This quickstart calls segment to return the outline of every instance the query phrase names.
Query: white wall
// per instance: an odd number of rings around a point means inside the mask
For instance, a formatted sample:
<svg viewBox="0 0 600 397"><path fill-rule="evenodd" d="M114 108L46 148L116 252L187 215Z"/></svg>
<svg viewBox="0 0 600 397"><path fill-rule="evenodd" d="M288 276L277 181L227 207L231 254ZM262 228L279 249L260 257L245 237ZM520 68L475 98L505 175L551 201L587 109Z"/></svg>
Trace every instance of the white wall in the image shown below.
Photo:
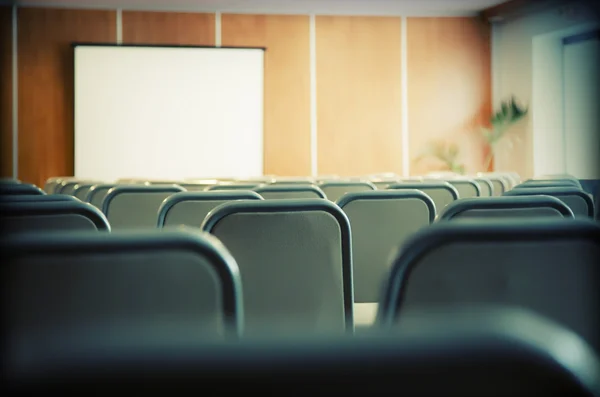
<svg viewBox="0 0 600 397"><path fill-rule="evenodd" d="M536 64L534 74L534 37L597 22L597 17L582 2L566 7L557 7L495 24L492 31L492 63L494 108L498 107L500 101L509 98L513 95L524 104L530 107L530 115L512 128L510 134L519 137L514 147L510 148L507 140L501 142L496 155L495 164L497 170L516 171L526 178L534 175L534 147L533 126L534 120L552 126L559 122L558 115L552 113L542 114L534 112L540 103L533 103L534 94L533 85L534 79L551 78L557 71L552 69L555 64L541 65ZM548 128L548 142L552 138L551 134L556 134L555 130ZM542 75L536 74L542 69ZM546 150L556 150L550 147Z"/></svg>

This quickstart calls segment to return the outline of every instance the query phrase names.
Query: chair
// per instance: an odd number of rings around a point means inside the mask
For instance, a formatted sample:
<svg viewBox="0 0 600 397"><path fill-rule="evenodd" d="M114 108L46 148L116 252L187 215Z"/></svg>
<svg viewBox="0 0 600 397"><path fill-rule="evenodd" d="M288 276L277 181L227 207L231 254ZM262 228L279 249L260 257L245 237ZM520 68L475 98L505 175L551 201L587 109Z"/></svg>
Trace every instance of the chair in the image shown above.
<svg viewBox="0 0 600 397"><path fill-rule="evenodd" d="M451 179L447 179L446 181L456 188L460 198L481 197L481 189L477 181L473 179L469 179L463 178L460 179L456 178Z"/></svg>
<svg viewBox="0 0 600 397"><path fill-rule="evenodd" d="M98 334L79 336L77 345L63 335L52 335L52 344L16 347L3 354L5 374L2 392L4 396L77 395L110 395L118 393L126 386L131 395L169 395L175 390L219 390L219 395L231 395L240 390L249 395L263 395L266 389L281 397L312 395L317 387L322 395L338 397L354 395L389 396L391 390L401 390L398 394L409 396L488 397L508 396L589 397L599 396L600 360L581 338L552 322L531 313L501 309L475 313L445 313L414 316L409 325L395 332L365 337L301 338L290 340L272 339L204 342L181 332L166 337L162 335L135 340Z"/></svg>
<svg viewBox="0 0 600 397"><path fill-rule="evenodd" d="M4 203L23 202L31 203L54 201L75 201L80 202L80 200L75 197L70 195L58 194L46 194L42 195L12 195L0 196L0 202Z"/></svg>
<svg viewBox="0 0 600 397"><path fill-rule="evenodd" d="M290 184L291 185L275 184L265 185L255 188L254 191L259 194L265 199L308 199L315 198L326 199L326 195L321 189L314 185Z"/></svg>
<svg viewBox="0 0 600 397"><path fill-rule="evenodd" d="M575 216L594 217L594 204L591 197L587 193L580 189L575 187L538 187L536 188L516 188L504 194L508 196L520 196L543 195L553 196L559 199L569 206L573 212Z"/></svg>
<svg viewBox="0 0 600 397"><path fill-rule="evenodd" d="M367 191L378 190L371 182L364 181L360 182L334 181L328 181L319 184L319 188L323 191L328 199L333 202L337 202L342 196L348 193L360 192Z"/></svg>
<svg viewBox="0 0 600 397"><path fill-rule="evenodd" d="M541 196L508 196L460 199L455 201L447 206L444 211L439 214L438 220L465 219L482 218L486 219L516 217L520 218L555 217L573 218L574 215L570 208L563 202L555 197L539 195Z"/></svg>
<svg viewBox="0 0 600 397"><path fill-rule="evenodd" d="M385 327L402 320L402 312L415 309L421 310L448 307L474 307L493 304L526 308L556 321L580 335L596 349L600 347L600 225L589 219L540 219L533 220L476 220L457 222L440 222L418 232L404 245L394 259L387 286L379 307L377 323Z"/></svg>
<svg viewBox="0 0 600 397"><path fill-rule="evenodd" d="M110 231L110 226L105 216L93 206L75 199L73 200L56 200L9 202L0 203L1 228L3 232L14 233L44 231L79 230Z"/></svg>
<svg viewBox="0 0 600 397"><path fill-rule="evenodd" d="M261 185L259 184L234 183L225 183L227 184L222 184L210 186L206 187L205 191L210 191L241 190L252 190Z"/></svg>
<svg viewBox="0 0 600 397"><path fill-rule="evenodd" d="M67 334L76 346L85 333L107 334L114 338L142 339L159 335L170 337L185 329L187 337L193 340L237 338L242 334L243 308L241 298L241 282L236 262L219 241L209 235L188 230L142 232L118 232L110 234L64 232L13 236L0 243L6 257L3 264L2 290L10 305L4 307L4 334L16 345L23 344L30 346L47 343L45 335Z"/></svg>
<svg viewBox="0 0 600 397"><path fill-rule="evenodd" d="M380 290L389 272L389 256L401 242L421 228L431 223L435 219L436 213L435 204L429 196L419 190L393 190L383 191L379 190L344 194L337 204L347 216L350 222L352 233L354 296L354 313L355 325L370 325L375 317L378 302L381 294Z"/></svg>
<svg viewBox="0 0 600 397"><path fill-rule="evenodd" d="M64 194L73 195L76 185L80 183L87 182L78 179L72 178L68 179L64 179L59 182L54 188L53 194Z"/></svg>
<svg viewBox="0 0 600 397"><path fill-rule="evenodd" d="M216 185L216 183L208 183L190 182L186 182L184 183L178 183L178 185L182 187L188 191L206 191L208 187Z"/></svg>
<svg viewBox="0 0 600 397"><path fill-rule="evenodd" d="M93 205L102 211L102 207L104 199L109 190L118 185L116 184L98 184L90 187L90 188L84 201L85 201Z"/></svg>
<svg viewBox="0 0 600 397"><path fill-rule="evenodd" d="M117 185L108 191L102 203L102 211L106 216L110 223L113 229L133 229L156 228L158 212L163 201L168 197L173 194L185 191L186 190L177 185Z"/></svg>
<svg viewBox="0 0 600 397"><path fill-rule="evenodd" d="M348 218L337 205L326 200L318 199L286 200L260 200L231 202L220 205L207 216L201 228L217 237L230 251L238 263L244 287L245 335L255 336L268 332L289 335L351 332L353 328L353 297L351 239Z"/></svg>
<svg viewBox="0 0 600 397"><path fill-rule="evenodd" d="M479 177L475 177L477 178L473 178L478 184L480 186L481 192L481 197L491 197L495 195L494 186L494 185L491 179L487 178Z"/></svg>
<svg viewBox="0 0 600 397"><path fill-rule="evenodd" d="M184 225L199 228L208 214L215 208L224 203L236 200L262 200L263 198L257 193L251 191L235 190L229 191L180 192L172 194L163 201L158 211L158 220L157 227L161 228L163 227Z"/></svg>
<svg viewBox="0 0 600 397"><path fill-rule="evenodd" d="M579 183L575 183L571 180L564 179L560 180L529 180L515 186L514 189L525 188L538 188L561 187L573 187L581 189L581 185Z"/></svg>
<svg viewBox="0 0 600 397"><path fill-rule="evenodd" d="M86 201L87 196L89 192L92 187L98 184L97 182L80 182L74 186L73 194L71 194L75 197L76 197L82 201Z"/></svg>
<svg viewBox="0 0 600 397"><path fill-rule="evenodd" d="M42 195L47 194L43 190L36 186L32 184L24 183L5 183L0 185L0 196L11 195Z"/></svg>
<svg viewBox="0 0 600 397"><path fill-rule="evenodd" d="M492 182L493 188L493 192L494 196L500 196L511 188L510 181L506 178L493 173L478 173L477 176L487 178Z"/></svg>
<svg viewBox="0 0 600 397"><path fill-rule="evenodd" d="M390 185L387 190L398 190L407 189L412 190L416 189L421 191L428 195L434 202L438 213L442 211L448 204L459 198L459 194L456 188L447 182L443 181L439 181L437 182L411 182L413 183L406 182Z"/></svg>
<svg viewBox="0 0 600 397"><path fill-rule="evenodd" d="M532 181L550 181L559 180L568 181L579 187L582 187L581 183L579 179L571 175L567 174L548 174L550 175L545 175L534 177L527 181L525 182Z"/></svg>
<svg viewBox="0 0 600 397"><path fill-rule="evenodd" d="M55 193L55 190L58 185L64 180L70 179L74 177L69 177L63 176L61 177L52 177L47 179L44 186L43 190L48 194L52 194Z"/></svg>

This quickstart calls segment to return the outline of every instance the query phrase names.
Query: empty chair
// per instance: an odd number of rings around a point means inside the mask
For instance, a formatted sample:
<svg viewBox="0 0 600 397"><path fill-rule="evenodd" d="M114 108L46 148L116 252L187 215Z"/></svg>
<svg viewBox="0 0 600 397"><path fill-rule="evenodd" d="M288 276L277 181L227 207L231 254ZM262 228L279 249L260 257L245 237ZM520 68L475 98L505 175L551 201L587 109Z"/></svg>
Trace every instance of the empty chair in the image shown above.
<svg viewBox="0 0 600 397"><path fill-rule="evenodd" d="M538 196L509 196L459 199L448 205L439 215L438 220L483 218L538 217L556 217L573 218L574 215L571 209L563 202L555 197L542 195Z"/></svg>
<svg viewBox="0 0 600 397"><path fill-rule="evenodd" d="M229 250L237 260L244 286L245 335L256 336L270 331L278 334L293 335L331 333L341 333L353 330L353 301L351 241L348 218L337 205L323 199L307 199L303 200L268 200L240 201L225 203L214 209L203 222L202 229L216 236Z"/></svg>
<svg viewBox="0 0 600 397"><path fill-rule="evenodd" d="M321 189L314 185L292 184L287 185L271 184L269 185L264 185L254 189L255 192L259 194L265 199L305 199L316 198L325 199L326 195Z"/></svg>
<svg viewBox="0 0 600 397"><path fill-rule="evenodd" d="M185 182L183 183L178 183L178 185L182 187L188 191L205 191L208 187L216 185L218 183L211 183L191 182Z"/></svg>
<svg viewBox="0 0 600 397"><path fill-rule="evenodd" d="M197 340L208 338L238 337L241 333L243 311L239 273L236 263L223 245L210 235L187 230L155 231L146 232L88 233L67 232L47 234L30 234L11 237L1 243L5 258L2 268L2 292L10 305L4 305L3 330L15 345L33 346L37 343L48 343L44 336L60 333L70 337L73 344L77 344L81 336L89 332L133 340L160 335L167 337L186 329L182 336Z"/></svg>
<svg viewBox="0 0 600 397"><path fill-rule="evenodd" d="M575 216L594 217L594 204L591 197L587 193L580 189L575 187L540 187L538 188L517 188L505 193L504 195L513 196L547 195L556 197L569 206L573 212Z"/></svg>
<svg viewBox="0 0 600 397"><path fill-rule="evenodd" d="M0 185L0 196L9 195L42 195L47 194L43 190L36 186L32 184L24 183L4 183Z"/></svg>
<svg viewBox="0 0 600 397"><path fill-rule="evenodd" d="M391 180L373 180L369 181L379 190L383 190L388 188L387 187L393 184L401 182L399 180L395 179Z"/></svg>
<svg viewBox="0 0 600 397"><path fill-rule="evenodd" d="M250 183L252 184L244 183L222 183L224 184L213 185L215 186L210 186L205 189L207 191L213 191L238 190L252 190L260 186L260 184Z"/></svg>
<svg viewBox="0 0 600 397"><path fill-rule="evenodd" d="M208 214L215 208L221 204L231 201L238 200L261 200L263 199L257 192L238 190L230 191L214 191L192 192L181 192L173 194L166 198L162 203L158 211L158 228L163 227L185 225L199 228Z"/></svg>
<svg viewBox="0 0 600 397"><path fill-rule="evenodd" d="M80 182L75 185L74 188L72 195L76 197L82 201L86 201L87 196L89 192L92 187L98 184L97 182Z"/></svg>
<svg viewBox="0 0 600 397"><path fill-rule="evenodd" d="M156 228L157 222L158 211L163 201L171 195L185 190L181 187L177 185L131 185L125 186L115 186L108 191L102 205L102 211L106 216L110 223L113 229L125 229Z"/></svg>
<svg viewBox="0 0 600 397"><path fill-rule="evenodd" d="M31 202L35 203L37 202L60 201L81 201L75 197L70 195L58 194L45 194L43 195L10 195L0 196L0 202Z"/></svg>
<svg viewBox="0 0 600 397"><path fill-rule="evenodd" d="M55 190L58 185L64 180L70 179L73 177L67 177L64 176L60 177L52 177L47 179L44 186L43 190L48 194L52 194L55 193Z"/></svg>
<svg viewBox="0 0 600 397"><path fill-rule="evenodd" d="M53 194L64 194L73 195L74 192L76 188L76 185L86 182L81 180L76 179L72 178L74 179L66 179L62 180L55 186Z"/></svg>
<svg viewBox="0 0 600 397"><path fill-rule="evenodd" d="M107 194L109 190L116 186L116 184L98 184L90 187L90 188L84 201L89 203L102 210L103 201Z"/></svg>
<svg viewBox="0 0 600 397"><path fill-rule="evenodd" d="M390 256L398 245L414 232L434 221L436 214L435 204L429 196L419 190L390 190L386 191L370 191L346 194L337 203L347 216L350 222L352 233L354 295L355 306L354 315L356 325L366 325L371 324L375 316L378 302L381 294L381 288L389 272Z"/></svg>
<svg viewBox="0 0 600 397"><path fill-rule="evenodd" d="M556 179L557 180L529 180L515 186L514 189L525 188L535 188L558 187L573 187L581 189L581 185L579 183L575 183L571 180L564 179L560 180Z"/></svg>
<svg viewBox="0 0 600 397"><path fill-rule="evenodd" d="M167 395L175 390L219 390L223 396L240 389L246 394L264 394L266 390L277 390L276 394L283 397L312 395L317 384L322 395L339 397L352 395L389 396L391 390L401 390L401 395L420 397L431 396L472 397L512 396L598 397L600 366L598 357L581 338L556 324L531 313L498 309L474 313L447 313L413 316L407 326L392 333L355 338L349 337L245 340L239 341L200 341L183 332L139 338L135 341L115 335L85 333L74 344L68 335L46 335L53 343L28 346L15 346L2 355L5 372L2 389L4 397L79 394L110 395L126 388L133 394Z"/></svg>
<svg viewBox="0 0 600 397"><path fill-rule="evenodd" d="M464 198L481 197L481 189L477 181L473 179L469 179L463 178L460 179L456 178L451 179L447 179L446 181L455 187L458 193L460 198Z"/></svg>
<svg viewBox="0 0 600 397"><path fill-rule="evenodd" d="M415 309L432 309L451 306L468 307L494 304L526 308L556 321L580 335L596 349L600 348L600 232L600 225L590 219L539 219L532 220L476 220L457 222L441 222L422 229L406 242L394 260L385 293L380 304L377 321L384 327L401 320L403 311Z"/></svg>
<svg viewBox="0 0 600 397"><path fill-rule="evenodd" d="M436 182L412 182L414 183L405 182L391 185L387 188L390 190L410 190L417 189L428 195L435 203L437 214L441 211L449 204L460 197L457 189L447 182L441 181Z"/></svg>
<svg viewBox="0 0 600 397"><path fill-rule="evenodd" d="M324 192L327 198L331 201L335 202L339 200L344 194L351 193L376 190L378 189L370 182L364 181L359 182L337 181L327 181L319 184L319 188Z"/></svg>
<svg viewBox="0 0 600 397"><path fill-rule="evenodd" d="M506 191L510 190L510 185L508 179L493 173L478 173L477 176L486 178L490 180L493 186L493 196L500 196Z"/></svg>
<svg viewBox="0 0 600 397"><path fill-rule="evenodd" d="M480 188L481 192L481 197L491 197L495 195L493 182L489 178L477 177L473 178L478 184Z"/></svg>
<svg viewBox="0 0 600 397"><path fill-rule="evenodd" d="M110 231L110 226L105 216L96 208L86 203L75 199L71 200L5 202L0 203L1 228L3 232L14 233L44 231L79 230Z"/></svg>
<svg viewBox="0 0 600 397"><path fill-rule="evenodd" d="M574 176L567 174L548 174L550 175L545 175L534 177L527 181L525 182L532 181L545 181L564 180L572 182L575 186L581 187L581 183L579 179Z"/></svg>

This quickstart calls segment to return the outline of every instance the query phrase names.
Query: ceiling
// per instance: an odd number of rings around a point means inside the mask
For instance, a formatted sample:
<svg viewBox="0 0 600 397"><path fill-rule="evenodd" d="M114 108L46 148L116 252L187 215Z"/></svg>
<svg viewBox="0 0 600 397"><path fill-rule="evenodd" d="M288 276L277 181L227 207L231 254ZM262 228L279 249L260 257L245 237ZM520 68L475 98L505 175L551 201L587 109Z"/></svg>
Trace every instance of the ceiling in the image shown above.
<svg viewBox="0 0 600 397"><path fill-rule="evenodd" d="M83 8L112 8L154 10L193 11L216 11L233 13L304 14L369 15L435 16L461 16L474 15L487 8L505 2L505 0L33 0L29 1L25 0L16 3L26 6L49 6Z"/></svg>

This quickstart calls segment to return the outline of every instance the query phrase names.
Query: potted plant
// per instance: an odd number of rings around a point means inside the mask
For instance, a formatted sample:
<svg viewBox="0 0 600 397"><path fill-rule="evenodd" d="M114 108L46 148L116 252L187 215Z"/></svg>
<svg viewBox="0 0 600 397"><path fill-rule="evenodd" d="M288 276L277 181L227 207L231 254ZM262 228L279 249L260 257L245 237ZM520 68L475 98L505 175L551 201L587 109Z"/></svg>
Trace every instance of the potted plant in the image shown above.
<svg viewBox="0 0 600 397"><path fill-rule="evenodd" d="M500 110L499 110L492 115L490 119L490 127L481 127L482 134L488 146L488 153L486 157L484 170L489 170L497 150L498 142L500 142L510 128L526 116L528 112L527 108L518 105L514 97L511 97L511 99L506 101L501 102Z"/></svg>
<svg viewBox="0 0 600 397"><path fill-rule="evenodd" d="M415 158L414 162L419 162L424 159L430 157L436 158L444 164L447 170L451 171L458 174L465 174L465 169L464 164L460 163L458 159L459 155L459 146L455 143L440 140L429 143L421 154Z"/></svg>

